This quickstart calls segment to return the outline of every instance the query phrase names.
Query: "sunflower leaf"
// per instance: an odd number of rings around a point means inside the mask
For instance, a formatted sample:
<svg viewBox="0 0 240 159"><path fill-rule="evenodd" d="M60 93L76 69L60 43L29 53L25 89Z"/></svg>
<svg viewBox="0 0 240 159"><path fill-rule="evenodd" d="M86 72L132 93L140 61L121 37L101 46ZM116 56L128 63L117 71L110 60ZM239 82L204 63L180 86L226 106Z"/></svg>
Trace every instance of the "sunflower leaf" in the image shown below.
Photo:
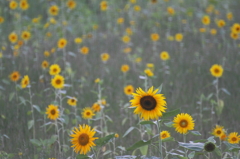
<svg viewBox="0 0 240 159"><path fill-rule="evenodd" d="M141 140L137 142L131 146L125 149L128 151L132 151L143 146L148 145L151 143L151 140L145 141L146 140Z"/></svg>
<svg viewBox="0 0 240 159"><path fill-rule="evenodd" d="M195 155L195 151L192 151L192 152L188 154L188 158L190 158L190 159L194 157Z"/></svg>
<svg viewBox="0 0 240 159"><path fill-rule="evenodd" d="M86 155L80 154L76 156L76 159L88 159L90 158Z"/></svg>
<svg viewBox="0 0 240 159"><path fill-rule="evenodd" d="M127 135L134 129L136 128L134 127L130 127L124 134L122 137L123 137L123 138Z"/></svg>
<svg viewBox="0 0 240 159"><path fill-rule="evenodd" d="M197 131L190 131L190 133L196 136L201 136L201 133Z"/></svg>
<svg viewBox="0 0 240 159"><path fill-rule="evenodd" d="M28 120L28 129L30 130L34 124L34 120L30 120L29 122Z"/></svg>
<svg viewBox="0 0 240 159"><path fill-rule="evenodd" d="M110 134L112 135L108 135L104 137L97 139L95 143L96 143L97 146L102 146L108 143L111 139L115 137L115 134Z"/></svg>
<svg viewBox="0 0 240 159"><path fill-rule="evenodd" d="M41 110L40 110L39 106L35 105L32 106L39 112L41 112Z"/></svg>
<svg viewBox="0 0 240 159"><path fill-rule="evenodd" d="M169 118L175 116L180 113L180 109L176 109L174 110L173 110L169 112L163 113L162 118L161 116L162 119Z"/></svg>
<svg viewBox="0 0 240 159"><path fill-rule="evenodd" d="M190 150L197 151L202 151L204 146L204 143L194 143L192 142L188 143L178 142L179 144L179 146L183 147Z"/></svg>
<svg viewBox="0 0 240 159"><path fill-rule="evenodd" d="M41 146L41 142L39 140L35 139L30 139L30 141L33 145L37 146Z"/></svg>
<svg viewBox="0 0 240 159"><path fill-rule="evenodd" d="M163 124L168 127L173 127L173 122L171 121Z"/></svg>
<svg viewBox="0 0 240 159"><path fill-rule="evenodd" d="M156 124L154 122L150 121L141 121L139 124L143 125L148 124L153 124L151 125Z"/></svg>

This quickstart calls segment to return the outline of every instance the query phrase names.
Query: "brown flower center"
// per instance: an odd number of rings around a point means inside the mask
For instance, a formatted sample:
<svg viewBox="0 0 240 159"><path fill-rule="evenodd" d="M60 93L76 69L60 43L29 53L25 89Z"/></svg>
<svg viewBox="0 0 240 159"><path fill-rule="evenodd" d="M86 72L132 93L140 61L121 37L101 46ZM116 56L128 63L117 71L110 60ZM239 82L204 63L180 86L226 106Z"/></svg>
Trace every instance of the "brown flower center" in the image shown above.
<svg viewBox="0 0 240 159"><path fill-rule="evenodd" d="M52 109L50 113L52 114L50 115L55 115L56 113L55 109Z"/></svg>
<svg viewBox="0 0 240 159"><path fill-rule="evenodd" d="M215 69L214 70L215 73L219 73L221 71L217 68Z"/></svg>
<svg viewBox="0 0 240 159"><path fill-rule="evenodd" d="M149 111L154 109L156 107L157 103L155 99L156 98L154 98L151 96L145 96L140 99L140 104L143 109L148 110L149 110Z"/></svg>
<svg viewBox="0 0 240 159"><path fill-rule="evenodd" d="M181 120L180 123L179 123L182 128L184 128L188 126L188 122L185 120Z"/></svg>
<svg viewBox="0 0 240 159"><path fill-rule="evenodd" d="M220 133L221 135L221 131L219 130L215 133L219 135Z"/></svg>
<svg viewBox="0 0 240 159"><path fill-rule="evenodd" d="M166 138L166 134L164 134L163 133L162 138Z"/></svg>
<svg viewBox="0 0 240 159"><path fill-rule="evenodd" d="M56 82L56 84L59 84L57 85L61 84L61 80L59 79L57 79Z"/></svg>
<svg viewBox="0 0 240 159"><path fill-rule="evenodd" d="M89 142L89 138L88 134L84 133L80 135L78 139L79 144L82 146L84 146L88 144Z"/></svg>
<svg viewBox="0 0 240 159"><path fill-rule="evenodd" d="M237 141L237 138L236 137L232 137L232 141Z"/></svg>
<svg viewBox="0 0 240 159"><path fill-rule="evenodd" d="M90 112L86 112L86 115L89 116L92 114Z"/></svg>

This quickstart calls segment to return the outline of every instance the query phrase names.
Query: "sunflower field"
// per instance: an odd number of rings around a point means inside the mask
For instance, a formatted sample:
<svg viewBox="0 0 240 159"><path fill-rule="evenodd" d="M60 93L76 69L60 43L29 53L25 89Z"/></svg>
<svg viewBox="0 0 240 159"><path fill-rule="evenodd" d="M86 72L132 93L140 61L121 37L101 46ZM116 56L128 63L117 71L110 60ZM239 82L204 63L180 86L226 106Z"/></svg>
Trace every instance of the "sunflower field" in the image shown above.
<svg viewBox="0 0 240 159"><path fill-rule="evenodd" d="M0 0L0 141L0 159L240 159L240 111L238 94L240 94L240 0L235 0Z"/></svg>

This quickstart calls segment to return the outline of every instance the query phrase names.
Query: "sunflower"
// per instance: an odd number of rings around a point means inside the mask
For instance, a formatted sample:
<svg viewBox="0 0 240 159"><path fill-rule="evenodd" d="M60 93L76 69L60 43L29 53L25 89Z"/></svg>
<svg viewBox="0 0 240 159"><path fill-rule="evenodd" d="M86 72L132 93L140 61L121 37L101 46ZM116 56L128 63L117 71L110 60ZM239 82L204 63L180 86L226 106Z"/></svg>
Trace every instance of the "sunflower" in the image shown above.
<svg viewBox="0 0 240 159"><path fill-rule="evenodd" d="M60 73L61 71L61 69L59 65L57 64L52 64L49 69L49 74L52 75L56 75Z"/></svg>
<svg viewBox="0 0 240 159"><path fill-rule="evenodd" d="M162 131L160 134L160 139L164 139L172 136L170 134L168 131Z"/></svg>
<svg viewBox="0 0 240 159"><path fill-rule="evenodd" d="M203 33L206 32L206 28L199 28L199 32Z"/></svg>
<svg viewBox="0 0 240 159"><path fill-rule="evenodd" d="M32 34L28 31L23 31L21 35L21 38L26 41L30 39L31 35Z"/></svg>
<svg viewBox="0 0 240 159"><path fill-rule="evenodd" d="M46 109L46 110L45 114L49 115L46 117L52 120L56 120L59 116L59 111L58 106L52 105L53 104L49 105L48 106Z"/></svg>
<svg viewBox="0 0 240 159"><path fill-rule="evenodd" d="M238 33L233 32L232 31L230 35L232 39L237 40L239 37Z"/></svg>
<svg viewBox="0 0 240 159"><path fill-rule="evenodd" d="M49 8L49 13L54 16L58 15L59 8L57 7L59 6L54 5Z"/></svg>
<svg viewBox="0 0 240 159"><path fill-rule="evenodd" d="M240 135L238 135L238 132L233 132L229 134L228 137L228 142L232 144L238 144L240 140Z"/></svg>
<svg viewBox="0 0 240 159"><path fill-rule="evenodd" d="M9 7L13 10L17 8L18 4L16 1L12 1L9 3Z"/></svg>
<svg viewBox="0 0 240 159"><path fill-rule="evenodd" d="M215 150L216 146L215 144L211 142L208 142L204 144L204 150L208 152L211 152Z"/></svg>
<svg viewBox="0 0 240 159"><path fill-rule="evenodd" d="M64 38L62 38L58 40L58 48L63 49L67 44L67 40Z"/></svg>
<svg viewBox="0 0 240 159"><path fill-rule="evenodd" d="M99 83L101 81L100 78L96 78L94 81L95 83Z"/></svg>
<svg viewBox="0 0 240 159"><path fill-rule="evenodd" d="M125 43L126 43L130 42L131 38L128 36L126 35L122 37L122 41Z"/></svg>
<svg viewBox="0 0 240 159"><path fill-rule="evenodd" d="M215 29L211 29L210 32L212 35L216 35L217 34L217 30Z"/></svg>
<svg viewBox="0 0 240 159"><path fill-rule="evenodd" d="M76 106L77 104L77 99L74 97L70 98L69 98L67 102L70 106Z"/></svg>
<svg viewBox="0 0 240 159"><path fill-rule="evenodd" d="M141 7L139 5L135 5L134 7L134 11L138 12L141 11Z"/></svg>
<svg viewBox="0 0 240 159"><path fill-rule="evenodd" d="M1 15L0 18L0 24L4 22L4 19Z"/></svg>
<svg viewBox="0 0 240 159"><path fill-rule="evenodd" d="M100 7L102 11L106 11L108 9L108 5L107 1L103 1L100 3Z"/></svg>
<svg viewBox="0 0 240 159"><path fill-rule="evenodd" d="M181 33L177 33L175 36L175 40L179 42L181 42L183 38L183 35Z"/></svg>
<svg viewBox="0 0 240 159"><path fill-rule="evenodd" d="M233 19L233 15L232 12L230 12L226 14L226 16L228 20L232 20Z"/></svg>
<svg viewBox="0 0 240 159"><path fill-rule="evenodd" d="M225 26L225 21L221 19L217 21L217 24L219 28L221 28Z"/></svg>
<svg viewBox="0 0 240 159"><path fill-rule="evenodd" d="M49 57L50 56L50 52L48 51L44 51L44 55L45 57Z"/></svg>
<svg viewBox="0 0 240 159"><path fill-rule="evenodd" d="M94 112L100 112L101 108L101 107L97 102L93 104L92 107L91 107Z"/></svg>
<svg viewBox="0 0 240 159"><path fill-rule="evenodd" d="M101 55L101 59L103 62L107 62L110 56L108 53L102 53Z"/></svg>
<svg viewBox="0 0 240 159"><path fill-rule="evenodd" d="M185 134L189 131L187 130L193 130L194 128L194 122L192 118L189 114L185 113L186 114L182 113L180 114L178 114L175 118L174 116L173 125L175 127L175 131L179 132L177 133Z"/></svg>
<svg viewBox="0 0 240 159"><path fill-rule="evenodd" d="M143 60L142 59L141 57L137 57L136 59L135 57L135 62L138 63L139 63Z"/></svg>
<svg viewBox="0 0 240 159"><path fill-rule="evenodd" d="M114 137L117 138L119 138L119 134L117 133L115 133Z"/></svg>
<svg viewBox="0 0 240 159"><path fill-rule="evenodd" d="M238 23L234 23L232 27L231 28L231 32L236 33L240 33L240 24Z"/></svg>
<svg viewBox="0 0 240 159"><path fill-rule="evenodd" d="M30 83L29 76L27 75L25 75L21 81L21 86L22 88L26 88L29 84Z"/></svg>
<svg viewBox="0 0 240 159"><path fill-rule="evenodd" d="M25 0L21 0L19 6L20 4L20 8L23 10L27 10L29 7L29 5L27 1Z"/></svg>
<svg viewBox="0 0 240 159"><path fill-rule="evenodd" d="M223 73L224 70L223 69L221 65L216 64L212 65L212 67L210 69L210 73L211 71L212 76L217 77L221 77Z"/></svg>
<svg viewBox="0 0 240 159"><path fill-rule="evenodd" d="M12 72L9 76L9 78L12 80L10 81L17 82L18 81L20 77L20 73L17 71Z"/></svg>
<svg viewBox="0 0 240 159"><path fill-rule="evenodd" d="M125 30L128 35L132 35L133 33L132 29L129 27L125 29Z"/></svg>
<svg viewBox="0 0 240 159"><path fill-rule="evenodd" d="M15 32L11 32L13 33L10 33L8 37L10 42L13 43L17 42L18 38L18 36Z"/></svg>
<svg viewBox="0 0 240 159"><path fill-rule="evenodd" d="M74 40L76 44L78 44L82 43L82 39L78 37L79 38L75 38Z"/></svg>
<svg viewBox="0 0 240 159"><path fill-rule="evenodd" d="M217 125L216 126L212 131L212 134L217 137L221 137L224 133L225 135L225 131L223 127L224 126Z"/></svg>
<svg viewBox="0 0 240 159"><path fill-rule="evenodd" d="M54 79L53 77L51 81L52 86L56 89L62 89L64 86L64 77L60 75L56 75L55 77L54 75Z"/></svg>
<svg viewBox="0 0 240 159"><path fill-rule="evenodd" d="M168 53L169 52L164 51L160 53L160 58L165 61L169 59L170 57Z"/></svg>
<svg viewBox="0 0 240 159"><path fill-rule="evenodd" d="M125 64L121 66L121 70L124 74L125 73L129 71L129 65Z"/></svg>
<svg viewBox="0 0 240 159"><path fill-rule="evenodd" d="M87 55L89 52L89 48L85 46L81 48L80 51L82 54Z"/></svg>
<svg viewBox="0 0 240 159"><path fill-rule="evenodd" d="M129 47L127 47L123 49L123 52L125 53L129 53L133 50Z"/></svg>
<svg viewBox="0 0 240 159"><path fill-rule="evenodd" d="M74 9L76 6L76 2L73 0L68 0L66 4L67 5L69 9Z"/></svg>
<svg viewBox="0 0 240 159"><path fill-rule="evenodd" d="M175 14L175 10L171 7L169 7L168 6L167 11L169 15L174 15Z"/></svg>
<svg viewBox="0 0 240 159"><path fill-rule="evenodd" d="M93 141L96 139L98 139L98 137L94 137L95 133L96 133L93 128L91 131L91 127L87 125L84 124L83 126L79 125L79 128L77 128L75 127L73 131L72 129L72 134L69 136L74 137L71 140L72 146L70 147L74 147L74 151L77 153L83 154L87 154L93 146L96 146Z"/></svg>
<svg viewBox="0 0 240 159"><path fill-rule="evenodd" d="M158 41L159 39L159 34L155 33L152 33L151 36L150 36L152 41Z"/></svg>
<svg viewBox="0 0 240 159"><path fill-rule="evenodd" d="M206 15L202 17L202 23L205 25L209 25L210 23L210 17Z"/></svg>
<svg viewBox="0 0 240 159"><path fill-rule="evenodd" d="M151 0L151 3L154 4L158 2L157 0Z"/></svg>
<svg viewBox="0 0 240 159"><path fill-rule="evenodd" d="M124 87L124 93L127 95L132 95L132 94L134 91L134 87L132 85L128 85Z"/></svg>
<svg viewBox="0 0 240 159"><path fill-rule="evenodd" d="M129 1L133 4L136 3L136 0L131 0Z"/></svg>
<svg viewBox="0 0 240 159"><path fill-rule="evenodd" d="M124 22L124 18L118 18L117 21L118 24L122 24Z"/></svg>
<svg viewBox="0 0 240 159"><path fill-rule="evenodd" d="M82 113L82 118L87 119L93 119L91 118L95 115L92 108L88 107L87 107L83 109L81 115Z"/></svg>
<svg viewBox="0 0 240 159"><path fill-rule="evenodd" d="M146 92L145 92L140 88L139 88L135 91L137 92L132 94L134 98L135 99L130 100L131 104L130 108L131 107L136 107L135 111L134 109L134 114L136 114L140 115L140 118L145 120L156 119L157 119L162 116L162 113L165 112L166 107L166 103L165 98L163 94L157 94L157 93L159 89L154 90L153 86Z"/></svg>
<svg viewBox="0 0 240 159"><path fill-rule="evenodd" d="M148 68L144 70L144 72L147 76L151 77L155 75L154 74L151 70L151 69Z"/></svg>
<svg viewBox="0 0 240 159"><path fill-rule="evenodd" d="M45 60L44 60L41 65L42 68L45 69L49 66L49 63Z"/></svg>

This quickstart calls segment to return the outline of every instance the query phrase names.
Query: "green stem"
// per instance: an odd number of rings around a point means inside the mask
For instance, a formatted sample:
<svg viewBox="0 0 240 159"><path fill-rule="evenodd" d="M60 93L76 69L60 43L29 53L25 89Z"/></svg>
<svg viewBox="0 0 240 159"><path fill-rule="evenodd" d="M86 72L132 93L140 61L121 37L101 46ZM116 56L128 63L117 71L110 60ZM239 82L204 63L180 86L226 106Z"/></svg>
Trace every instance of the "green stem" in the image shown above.
<svg viewBox="0 0 240 159"><path fill-rule="evenodd" d="M61 153L61 147L60 140L60 136L58 128L57 118L55 121L56 130L58 137L59 151L59 156Z"/></svg>
<svg viewBox="0 0 240 159"><path fill-rule="evenodd" d="M160 137L159 142L159 146L160 158L163 159L162 148L162 140ZM162 133L161 132L161 121L159 120L160 121L157 120L158 134Z"/></svg>
<svg viewBox="0 0 240 159"><path fill-rule="evenodd" d="M183 134L184 143L186 143L186 134ZM188 149L184 148L185 152L185 157L187 157L187 150Z"/></svg>

